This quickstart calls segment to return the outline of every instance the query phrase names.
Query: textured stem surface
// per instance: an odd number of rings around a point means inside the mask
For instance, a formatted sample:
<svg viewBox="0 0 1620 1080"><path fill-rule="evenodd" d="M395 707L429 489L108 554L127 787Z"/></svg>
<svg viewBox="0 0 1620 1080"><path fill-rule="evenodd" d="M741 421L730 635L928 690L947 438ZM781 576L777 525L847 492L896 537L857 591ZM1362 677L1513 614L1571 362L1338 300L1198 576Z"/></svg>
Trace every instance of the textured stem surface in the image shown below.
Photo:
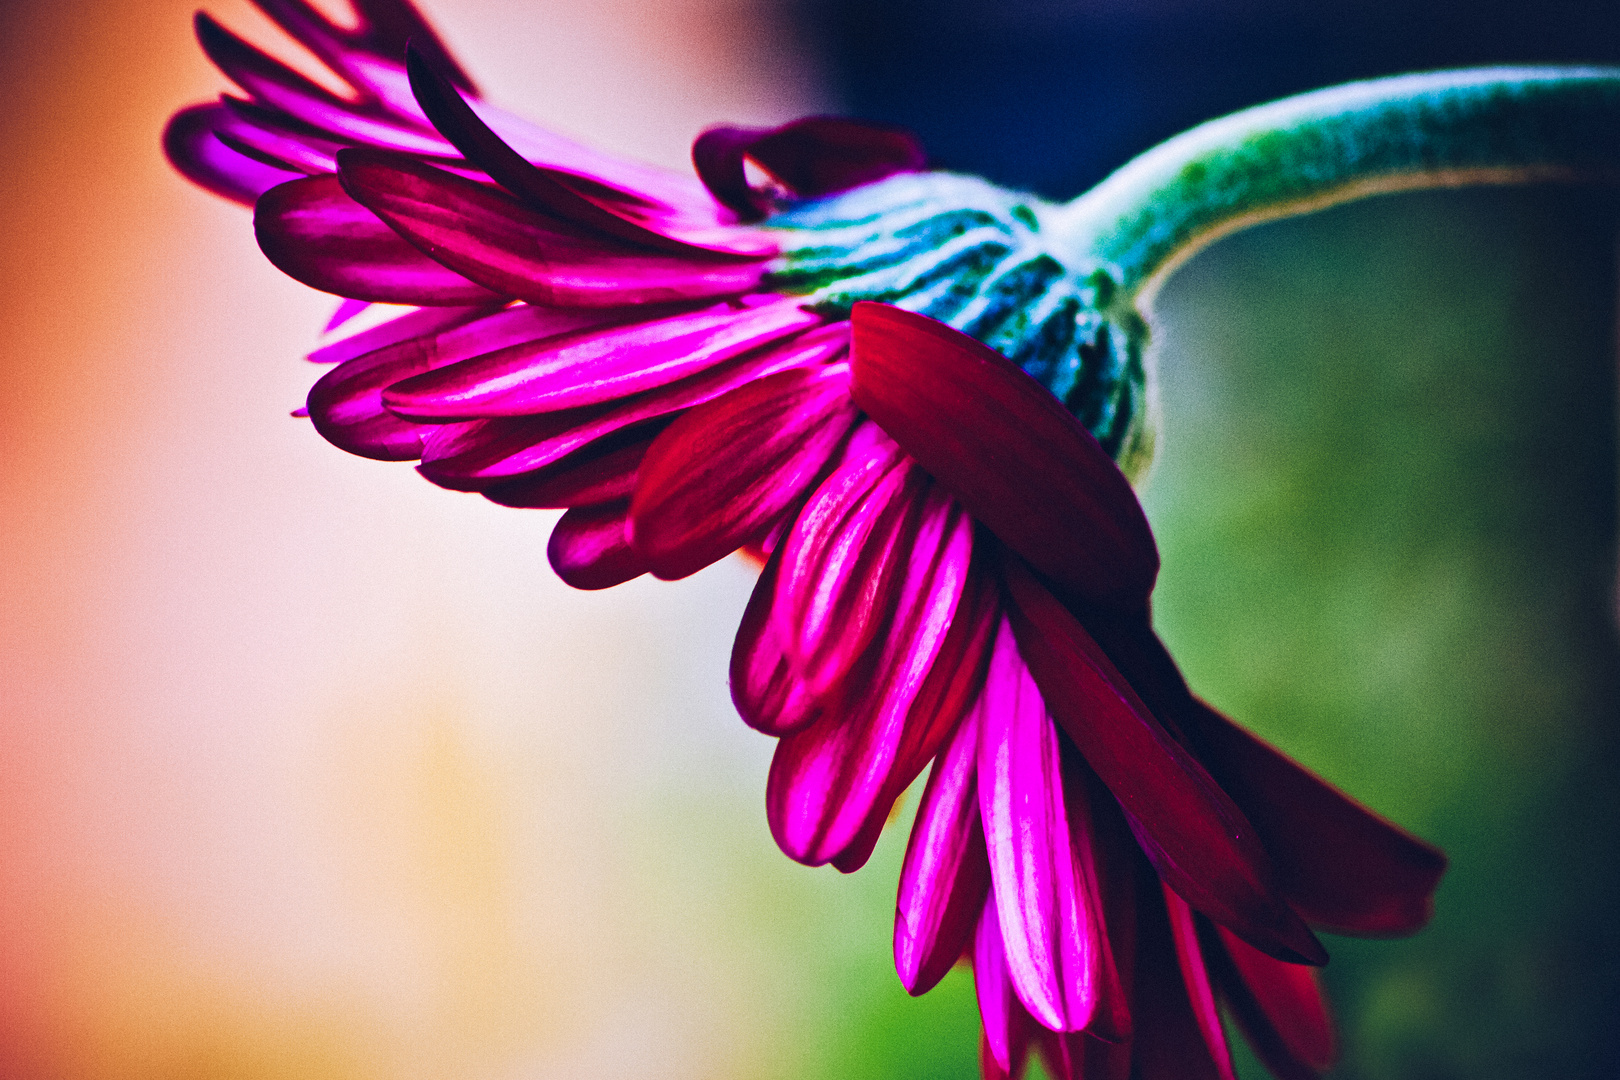
<svg viewBox="0 0 1620 1080"><path fill-rule="evenodd" d="M1144 309L1160 282L1181 262L1215 238L1257 222L1303 213L1378 192L1479 183L1620 179L1620 68L1548 68L1475 69L1402 76L1347 84L1252 108L1199 126L1146 152L1058 211L1049 222L1055 247L1112 265L1127 296Z"/></svg>

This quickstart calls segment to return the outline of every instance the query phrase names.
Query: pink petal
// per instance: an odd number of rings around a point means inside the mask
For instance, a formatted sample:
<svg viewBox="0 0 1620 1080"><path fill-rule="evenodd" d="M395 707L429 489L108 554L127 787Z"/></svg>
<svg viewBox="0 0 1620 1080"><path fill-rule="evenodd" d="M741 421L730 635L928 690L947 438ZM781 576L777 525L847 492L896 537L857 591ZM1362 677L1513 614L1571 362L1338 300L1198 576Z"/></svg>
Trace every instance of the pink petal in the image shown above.
<svg viewBox="0 0 1620 1080"><path fill-rule="evenodd" d="M599 307L638 303L659 303L740 294L758 285L764 274L763 262L699 260L635 248L529 209L508 194L398 155L358 149L338 153L343 188L418 248L446 266L489 288L542 305Z"/></svg>
<svg viewBox="0 0 1620 1080"><path fill-rule="evenodd" d="M557 521L548 544L547 553L552 568L565 583L577 589L586 590L605 589L629 580L646 572L646 565L626 543L627 502L618 502L572 508Z"/></svg>
<svg viewBox="0 0 1620 1080"><path fill-rule="evenodd" d="M691 154L699 176L716 199L746 220L761 218L770 205L768 196L749 187L743 159L752 158L799 197L823 196L870 183L896 173L924 170L927 161L917 138L902 129L819 115L801 119L771 130L721 126L708 129L696 140Z"/></svg>
<svg viewBox="0 0 1620 1080"><path fill-rule="evenodd" d="M695 178L612 156L546 131L485 102L470 99L469 106L502 139L535 165L590 185L597 196L619 203L634 202L653 210L658 218L677 221L688 228L718 228L731 222L732 216L718 207Z"/></svg>
<svg viewBox="0 0 1620 1080"><path fill-rule="evenodd" d="M783 583L773 615L792 661L812 694L820 697L838 683L892 612L893 595L905 567L894 546L908 539L900 528L926 478L912 469L900 450L875 425L863 424L857 427L841 460L801 509L783 547Z"/></svg>
<svg viewBox="0 0 1620 1080"><path fill-rule="evenodd" d="M632 539L659 577L673 579L689 575L754 539L812 484L855 421L855 408L848 398L848 365L835 364L782 372L745 385L686 413L658 438L646 458L632 508Z"/></svg>
<svg viewBox="0 0 1620 1080"><path fill-rule="evenodd" d="M286 120L281 113L227 95L221 97L227 113L213 130L220 141L238 152L275 167L307 175L336 172L335 153L346 145L312 128Z"/></svg>
<svg viewBox="0 0 1620 1080"><path fill-rule="evenodd" d="M281 111L303 123L315 126L343 141L404 152L454 159L456 150L425 125L370 104L355 105L336 96L218 25L210 16L200 12L195 16L195 32L207 56L232 80L257 101Z"/></svg>
<svg viewBox="0 0 1620 1080"><path fill-rule="evenodd" d="M1016 995L1009 971L995 898L993 892L981 906L974 936L973 966L976 992L982 1021L986 1054L997 1070L994 1074L986 1068L986 1075L1019 1076L1023 1071L1033 1025L1031 1018Z"/></svg>
<svg viewBox="0 0 1620 1080"><path fill-rule="evenodd" d="M521 343L393 387L385 399L389 408L404 416L423 420L518 416L608 402L674 382L819 323L820 317L805 311L792 301L744 309L728 304L631 325L589 330L554 341Z"/></svg>
<svg viewBox="0 0 1620 1080"><path fill-rule="evenodd" d="M751 596L736 637L730 663L730 685L732 697L739 714L748 725L769 735L781 736L810 725L823 713L818 701L806 691L783 652L770 612L774 605L781 563L779 550L768 559Z"/></svg>
<svg viewBox="0 0 1620 1080"><path fill-rule="evenodd" d="M1326 952L1297 915L1274 892L1272 867L1252 825L1196 760L1167 733L1087 632L1017 558L1007 558L1002 565L1019 649L1055 718L1124 809L1132 829L1162 878L1192 905L1278 958L1321 964Z"/></svg>
<svg viewBox="0 0 1620 1080"><path fill-rule="evenodd" d="M424 306L482 305L500 297L423 255L345 193L335 175L291 180L264 193L255 205L254 226L259 245L270 261L285 273L314 288L362 300Z"/></svg>
<svg viewBox="0 0 1620 1080"><path fill-rule="evenodd" d="M296 172L266 165L222 144L214 134L215 129L229 123L229 111L219 104L204 104L184 109L170 119L163 136L165 154L173 166L188 179L207 190L250 207L265 192L300 175Z"/></svg>
<svg viewBox="0 0 1620 1080"><path fill-rule="evenodd" d="M421 456L430 437L442 434L441 429L404 420L383 407L384 392L389 386L414 375L461 360L515 340L555 337L559 332L587 325L601 318L601 313L557 311L524 306L496 312L471 321L390 344L349 360L326 374L310 391L309 406L318 431L333 444L358 455L386 460L411 460ZM430 325L429 313L420 311L395 321L420 326ZM552 422L564 427L580 422L577 415L554 418ZM375 328L380 332L394 326L392 322Z"/></svg>
<svg viewBox="0 0 1620 1080"><path fill-rule="evenodd" d="M1229 1006L1258 1055L1279 1080L1315 1080L1319 1073L1332 1067L1337 1057L1336 1040L1329 1012L1316 969L1278 961L1249 946L1223 928L1217 927L1219 945L1213 948L1222 951L1231 968L1221 980Z"/></svg>
<svg viewBox="0 0 1620 1080"><path fill-rule="evenodd" d="M323 334L330 334L336 331L354 318L368 310L371 305L366 302L346 298L341 301L323 329Z"/></svg>
<svg viewBox="0 0 1620 1080"><path fill-rule="evenodd" d="M306 359L319 364L340 363L394 344L421 337L428 337L494 314L502 309L493 305L464 307L435 307L418 309L331 342L309 353ZM341 327L370 307L368 302L345 299L328 324L328 333Z"/></svg>
<svg viewBox="0 0 1620 1080"><path fill-rule="evenodd" d="M895 802L939 750L944 741L978 699L988 664L994 629L1000 614L999 590L984 569L994 563L981 558L980 547L991 538L982 533L974 537L974 548L963 592L940 650L908 713L886 790L874 804L858 839L833 859L833 865L846 874L861 868L870 857Z"/></svg>
<svg viewBox="0 0 1620 1080"><path fill-rule="evenodd" d="M774 245L755 243L752 250L739 253L732 249L699 247L636 221L631 215L617 212L612 198L590 198L590 188L530 163L492 131L449 82L416 54L407 52L406 63L415 96L436 128L472 162L528 205L625 242L650 249L674 252L696 259L733 258L774 254Z"/></svg>
<svg viewBox="0 0 1620 1080"><path fill-rule="evenodd" d="M929 318L884 305L861 302L853 310L852 393L860 407L962 501L972 515L1064 591L1088 603L1134 607L1144 602L1157 575L1158 557L1148 523L1128 483L1094 438L1036 381L988 347Z"/></svg>
<svg viewBox="0 0 1620 1080"><path fill-rule="evenodd" d="M424 456L424 472L436 482L457 489L486 490L490 485L548 466L602 438L632 427L640 429L778 371L817 364L842 354L847 340L847 326L834 324L755 350L657 388L632 395L618 402L568 411L581 420L568 426L536 425L533 418L505 418L486 420L469 425L450 425L464 434L429 440Z"/></svg>
<svg viewBox="0 0 1620 1080"><path fill-rule="evenodd" d="M1196 1022L1221 1080L1236 1080L1224 1031L1200 944L1193 910L1174 892L1165 885L1162 890L1170 925L1171 934L1186 993Z"/></svg>
<svg viewBox="0 0 1620 1080"><path fill-rule="evenodd" d="M1447 864L1443 853L1370 811L1205 704L1192 700L1181 722L1211 773L1249 817L1276 865L1278 889L1307 921L1336 933L1370 936L1399 936L1422 928L1432 913L1432 895Z"/></svg>
<svg viewBox="0 0 1620 1080"><path fill-rule="evenodd" d="M900 876L894 932L894 955L899 978L910 994L919 995L933 988L962 954L989 893L990 878L976 784L978 725L972 717L964 719L935 763L922 796L914 822ZM1005 1052L999 1057L1005 1068Z"/></svg>
<svg viewBox="0 0 1620 1080"><path fill-rule="evenodd" d="M640 464L652 442L654 435L639 437L632 435L630 440L605 439L542 470L485 490L484 496L499 505L529 508L560 508L629 499L634 492Z"/></svg>
<svg viewBox="0 0 1620 1080"><path fill-rule="evenodd" d="M378 92L374 85L377 59L393 62L394 67L408 44L425 55L469 93L476 92L470 79L455 63L448 51L414 7L403 0L353 0L353 6L362 19L358 28L351 29L337 26L304 0L255 0L256 5L295 39L358 88Z"/></svg>
<svg viewBox="0 0 1620 1080"><path fill-rule="evenodd" d="M983 693L975 712L980 730L978 784L988 853L1010 978L1031 1015L1048 1029L1074 1031L1111 1021L1102 1005L1111 974L1091 847L1089 806L1066 804L1058 736L1041 694L1019 654L1010 626L1001 622Z"/></svg>
<svg viewBox="0 0 1620 1080"><path fill-rule="evenodd" d="M936 491L926 493L908 483L912 513L898 525L892 557L906 566L892 602L892 613L872 646L850 672L836 700L816 724L782 739L773 760L767 787L767 816L780 848L792 858L813 866L832 861L858 840L874 813L888 810L881 801L890 788L908 712L941 647L960 599L971 558L971 526L954 502Z"/></svg>

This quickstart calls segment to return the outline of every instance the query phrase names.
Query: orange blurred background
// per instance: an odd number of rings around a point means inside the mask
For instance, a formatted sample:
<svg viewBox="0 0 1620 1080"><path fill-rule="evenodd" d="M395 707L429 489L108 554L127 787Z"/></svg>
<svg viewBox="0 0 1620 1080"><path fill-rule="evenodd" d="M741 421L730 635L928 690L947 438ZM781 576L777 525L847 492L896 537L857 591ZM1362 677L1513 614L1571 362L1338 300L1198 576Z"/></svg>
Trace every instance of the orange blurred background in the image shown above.
<svg viewBox="0 0 1620 1080"><path fill-rule="evenodd" d="M725 660L753 571L729 562L674 586L642 580L605 594L572 593L551 575L543 553L552 513L515 512L432 488L409 469L343 456L289 415L319 371L302 361L335 303L281 276L256 251L246 211L189 187L162 160L158 137L169 113L226 88L190 37L191 0L100 0L95 4L11 1L0 9L6 197L0 202L5 346L0 504L0 1077L25 1078L633 1076L766 1076L792 1070L778 1051L814 1008L799 977L807 964L838 964L849 900L807 904L840 882L794 867L774 851L760 809L770 742L741 728L726 697ZM678 168L705 122L773 122L828 106L789 25L748 0L437 0L428 13L493 99L569 134ZM878 909L849 949L882 957L893 874L879 868L867 889ZM209 11L250 36L269 26L241 0L220 0Z"/></svg>

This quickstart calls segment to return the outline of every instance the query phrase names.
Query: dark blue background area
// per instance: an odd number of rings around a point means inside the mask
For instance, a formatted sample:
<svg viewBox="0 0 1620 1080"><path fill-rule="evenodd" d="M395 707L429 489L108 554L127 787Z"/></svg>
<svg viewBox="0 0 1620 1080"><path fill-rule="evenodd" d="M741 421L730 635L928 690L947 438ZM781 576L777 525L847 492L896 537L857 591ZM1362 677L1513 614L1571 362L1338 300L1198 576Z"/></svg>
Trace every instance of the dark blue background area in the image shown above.
<svg viewBox="0 0 1620 1080"><path fill-rule="evenodd" d="M1106 0L1100 3L1050 0L800 0L806 25L818 37L837 91L850 115L901 124L919 133L937 164L1059 199L1072 197L1142 150L1197 123L1263 101L1349 80L1434 68L1485 64L1620 61L1620 5L1596 0L1563 0L1511 5L1440 3L1283 4L1270 0Z"/></svg>

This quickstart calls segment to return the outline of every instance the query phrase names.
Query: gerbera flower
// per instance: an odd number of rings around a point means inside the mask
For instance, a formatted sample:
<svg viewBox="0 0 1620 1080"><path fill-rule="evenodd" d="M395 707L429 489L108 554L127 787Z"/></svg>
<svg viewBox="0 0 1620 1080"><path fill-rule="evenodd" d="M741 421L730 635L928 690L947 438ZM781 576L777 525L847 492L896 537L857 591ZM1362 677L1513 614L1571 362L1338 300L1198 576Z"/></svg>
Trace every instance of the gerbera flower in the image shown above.
<svg viewBox="0 0 1620 1080"><path fill-rule="evenodd" d="M347 298L335 326L372 301L419 308L319 349L311 359L337 364L311 391L307 413L327 440L366 457L416 461L428 480L512 506L565 508L547 552L565 582L600 589L642 574L681 578L745 546L767 557L732 654L732 695L746 722L780 739L766 790L773 836L795 860L853 871L865 862L897 798L932 761L901 876L894 948L902 982L919 994L970 953L985 1023L985 1074L1016 1075L1033 1046L1059 1076L1230 1076L1220 1000L1279 1076L1313 1076L1333 1059L1333 1035L1313 969L1327 958L1311 927L1370 936L1409 933L1424 923L1444 857L1335 790L1193 697L1150 625L1158 552L1130 484L1152 453L1151 396L1138 306L1148 273L1231 220L1348 186L1363 171L1533 165L1545 149L1585 163L1556 124L1533 139L1435 152L1433 141L1545 89L1526 73L1466 76L1249 116L1249 126L1375 121L1392 96L1438 124L1378 129L1395 149L1273 179L1253 156L1273 144L1192 134L1192 151L1148 156L1090 196L1062 208L963 176L928 172L915 140L892 129L816 117L772 130L711 129L694 146L695 180L627 164L530 128L484 103L418 14L401 0L356 0L358 27L340 28L302 0L257 0L352 91L333 94L199 15L202 46L248 96L181 112L165 140L177 167L206 187L254 205L260 248L293 278ZM1178 215L1121 201L1121 188L1145 176L1182 200Z"/></svg>

